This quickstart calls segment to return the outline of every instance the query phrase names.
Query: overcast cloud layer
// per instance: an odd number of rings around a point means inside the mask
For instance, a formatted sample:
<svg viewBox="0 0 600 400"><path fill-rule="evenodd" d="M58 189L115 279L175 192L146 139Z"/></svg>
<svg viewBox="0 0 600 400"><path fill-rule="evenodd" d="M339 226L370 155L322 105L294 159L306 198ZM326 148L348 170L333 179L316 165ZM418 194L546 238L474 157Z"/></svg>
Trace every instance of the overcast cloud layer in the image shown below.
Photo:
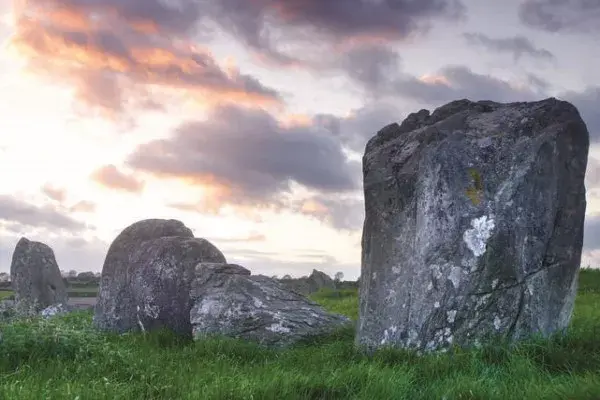
<svg viewBox="0 0 600 400"><path fill-rule="evenodd" d="M248 225L247 233L209 234L234 257L263 273L300 275L318 267L332 273L344 269L348 278L358 275L360 249L356 246L363 220L361 156L368 139L384 126L422 108L432 109L454 100L534 101L553 96L575 103L588 126L593 146L587 174L588 202L585 241L586 262L600 262L600 76L588 71L600 71L600 60L592 60L588 49L600 42L600 2L580 0L511 0L485 8L474 0L344 0L184 0L173 2L150 0L28 0L0 10L11 15L0 28L0 39L7 41L5 61L0 62L0 70L18 70L71 97L71 120L106 124L93 137L83 127L71 134L79 140L102 142L106 134L105 157L82 173L85 185L51 174L36 188L16 183L0 195L0 235L3 239L2 260L5 264L10 247L22 234L53 244L64 269L98 270L111 237L136 215L226 219L234 228ZM315 231L303 236L307 244L311 236L324 235L319 250L281 250L273 239L288 228L274 227L277 216L283 221L301 219ZM0 143L7 154L18 146L19 131L8 131L14 140ZM125 133L114 125L126 120L134 122ZM0 93L0 107L13 101ZM40 164L39 174L49 169Z"/></svg>

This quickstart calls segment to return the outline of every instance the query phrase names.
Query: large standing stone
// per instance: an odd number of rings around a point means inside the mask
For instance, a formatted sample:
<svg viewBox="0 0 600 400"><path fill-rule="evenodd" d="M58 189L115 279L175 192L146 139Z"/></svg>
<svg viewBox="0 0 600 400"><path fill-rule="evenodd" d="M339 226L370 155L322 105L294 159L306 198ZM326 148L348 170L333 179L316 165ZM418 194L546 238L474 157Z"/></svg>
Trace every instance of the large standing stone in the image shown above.
<svg viewBox="0 0 600 400"><path fill-rule="evenodd" d="M164 327L185 335L191 335L192 329L189 319L191 305L189 295L191 281L194 277L194 267L201 262L226 262L225 258L221 252L207 240L194 237L192 231L181 222L176 220L149 219L137 222L124 229L111 244L104 263L97 304L95 308L94 324L100 329L117 332L123 332L135 330L150 330Z"/></svg>
<svg viewBox="0 0 600 400"><path fill-rule="evenodd" d="M16 246L12 257L11 270L11 282L15 298L15 309L18 315L31 315L36 314L49 306L67 302L67 291L52 249L44 243L32 241L21 237Z"/></svg>
<svg viewBox="0 0 600 400"><path fill-rule="evenodd" d="M210 335L222 335L249 340L268 346L288 346L302 339L331 332L340 327L350 323L349 319L340 315L328 313L322 307L296 292L287 289L277 280L264 276L251 276L250 271L238 265L232 264L204 263L198 265L196 269L197 278L192 285L191 297L194 304L190 314L194 337L198 339Z"/></svg>
<svg viewBox="0 0 600 400"><path fill-rule="evenodd" d="M451 344L472 345L491 335L502 335L513 341L535 333L546 335L567 327L573 310L582 246L584 217L586 205L584 181L589 143L588 131L576 108L569 103L551 98L540 102L502 104L486 101L459 100L439 108L431 115L425 109L411 115L400 125L392 124L384 128L367 144L363 162L366 215L363 232L359 324L356 343L372 348L384 345L430 350Z"/></svg>

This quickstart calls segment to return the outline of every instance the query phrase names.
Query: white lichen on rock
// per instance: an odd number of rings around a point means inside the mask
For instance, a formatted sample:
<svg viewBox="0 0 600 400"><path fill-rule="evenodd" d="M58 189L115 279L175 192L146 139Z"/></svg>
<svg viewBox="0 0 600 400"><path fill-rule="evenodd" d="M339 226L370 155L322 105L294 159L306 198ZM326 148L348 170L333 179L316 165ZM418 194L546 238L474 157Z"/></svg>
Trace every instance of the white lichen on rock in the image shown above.
<svg viewBox="0 0 600 400"><path fill-rule="evenodd" d="M527 280L526 286L527 284L527 288L529 295L533 295L534 291L534 286L532 282L528 281Z"/></svg>
<svg viewBox="0 0 600 400"><path fill-rule="evenodd" d="M477 257L478 257L484 254L486 250L487 241L490 237L495 226L494 218L485 215L481 217L473 219L471 223L472 228L465 231L463 239L467 246L473 253Z"/></svg>
<svg viewBox="0 0 600 400"><path fill-rule="evenodd" d="M265 328L268 330L272 332L282 333L286 333L290 332L290 329L282 325L281 322L277 322L279 323L274 323L267 327Z"/></svg>
<svg viewBox="0 0 600 400"><path fill-rule="evenodd" d="M47 307L40 312L40 315L45 318L53 317L54 316L68 312L68 307L61 303L57 304L55 304L48 307Z"/></svg>
<svg viewBox="0 0 600 400"><path fill-rule="evenodd" d="M454 323L457 312L456 310L451 310L446 313L447 315L447 319L448 323Z"/></svg>
<svg viewBox="0 0 600 400"><path fill-rule="evenodd" d="M494 318L494 319L493 323L496 330L500 330L501 324L501 319L496 315Z"/></svg>
<svg viewBox="0 0 600 400"><path fill-rule="evenodd" d="M448 277L448 278L452 283L454 287L454 288L458 288L459 285L461 280L462 270L461 268L456 267L452 267L452 268Z"/></svg>
<svg viewBox="0 0 600 400"><path fill-rule="evenodd" d="M253 302L255 307L260 308L262 308L264 305L264 303L259 299L255 297L253 297Z"/></svg>
<svg viewBox="0 0 600 400"><path fill-rule="evenodd" d="M393 335L397 332L398 328L397 326L393 325L386 329L385 329L383 333L383 337L380 343L382 345L386 344L389 340L391 335Z"/></svg>
<svg viewBox="0 0 600 400"><path fill-rule="evenodd" d="M159 306L147 303L144 306L144 314L153 319L157 319L159 315L160 311Z"/></svg>

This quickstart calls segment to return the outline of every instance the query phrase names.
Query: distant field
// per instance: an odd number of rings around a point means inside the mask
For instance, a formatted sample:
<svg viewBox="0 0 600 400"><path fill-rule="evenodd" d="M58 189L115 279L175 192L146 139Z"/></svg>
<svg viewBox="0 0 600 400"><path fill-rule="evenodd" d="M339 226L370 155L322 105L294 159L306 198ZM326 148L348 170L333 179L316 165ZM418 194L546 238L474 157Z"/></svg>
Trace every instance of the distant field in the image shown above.
<svg viewBox="0 0 600 400"><path fill-rule="evenodd" d="M98 286L86 286L84 287L67 287L69 297L97 297ZM5 298L13 294L13 290L0 289L0 299Z"/></svg>
<svg viewBox="0 0 600 400"><path fill-rule="evenodd" d="M97 296L98 288L97 286L89 286L87 287L69 287L68 289L68 293L69 297L95 297Z"/></svg>

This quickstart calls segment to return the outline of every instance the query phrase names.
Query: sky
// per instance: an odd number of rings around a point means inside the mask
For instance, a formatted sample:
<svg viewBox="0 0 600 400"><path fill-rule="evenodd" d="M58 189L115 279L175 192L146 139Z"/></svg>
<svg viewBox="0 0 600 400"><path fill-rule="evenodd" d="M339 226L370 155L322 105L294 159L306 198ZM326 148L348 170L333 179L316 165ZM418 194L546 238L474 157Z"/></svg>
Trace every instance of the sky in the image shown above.
<svg viewBox="0 0 600 400"><path fill-rule="evenodd" d="M360 239L364 213L361 158L367 140L385 126L423 108L431 110L453 100L534 101L553 96L574 103L590 130L591 144L586 181L588 201L584 241L583 266L600 267L600 56L600 2L583 0L143 0L0 0L0 271L8 271L14 247L22 235L52 246L61 270L100 271L109 244L124 227L144 218L176 218L220 248L228 259L261 274L303 276L316 268L332 275L341 270L347 279L356 279L360 272Z"/></svg>

